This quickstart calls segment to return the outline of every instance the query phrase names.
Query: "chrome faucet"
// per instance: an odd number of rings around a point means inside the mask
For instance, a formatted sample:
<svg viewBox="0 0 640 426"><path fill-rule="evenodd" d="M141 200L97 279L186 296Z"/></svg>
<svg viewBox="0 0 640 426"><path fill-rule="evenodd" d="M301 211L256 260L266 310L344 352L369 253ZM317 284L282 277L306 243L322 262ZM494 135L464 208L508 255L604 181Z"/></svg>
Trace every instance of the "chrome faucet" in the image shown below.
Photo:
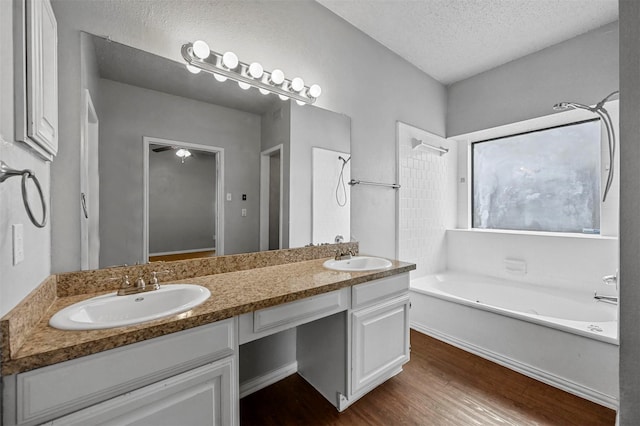
<svg viewBox="0 0 640 426"><path fill-rule="evenodd" d="M131 285L128 275L125 275L122 284L117 293L118 296L121 296L146 292L156 290L160 288L158 281L156 272L152 272L152 278L147 285L141 275L137 278L135 285Z"/></svg>
<svg viewBox="0 0 640 426"><path fill-rule="evenodd" d="M611 296L597 295L597 290L594 294L594 300L595 298L597 302L602 302L615 305L618 304L618 297L616 296Z"/></svg>
<svg viewBox="0 0 640 426"><path fill-rule="evenodd" d="M351 249L350 249L345 252L343 252L339 249L337 249L336 252L335 256L335 260L339 261L340 260L346 260L351 259L354 255L355 257L355 252Z"/></svg>
<svg viewBox="0 0 640 426"><path fill-rule="evenodd" d="M618 304L618 296L610 296L598 295L597 290L594 294L594 299L597 301L612 304ZM618 288L617 272L616 274L603 276L602 280L605 285L615 285L616 289Z"/></svg>

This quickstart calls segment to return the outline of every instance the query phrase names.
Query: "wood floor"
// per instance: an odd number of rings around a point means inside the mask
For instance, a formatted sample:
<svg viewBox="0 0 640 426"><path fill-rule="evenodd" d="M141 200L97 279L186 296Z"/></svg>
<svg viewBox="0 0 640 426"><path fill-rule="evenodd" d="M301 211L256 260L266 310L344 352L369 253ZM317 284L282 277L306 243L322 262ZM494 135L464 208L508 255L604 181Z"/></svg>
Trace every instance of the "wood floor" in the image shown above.
<svg viewBox="0 0 640 426"><path fill-rule="evenodd" d="M451 425L569 425L590 426L615 424L615 412L534 380L412 330L411 335L411 361L406 364L402 373L386 382L340 413L299 376L294 375L242 399L240 406L241 425Z"/></svg>

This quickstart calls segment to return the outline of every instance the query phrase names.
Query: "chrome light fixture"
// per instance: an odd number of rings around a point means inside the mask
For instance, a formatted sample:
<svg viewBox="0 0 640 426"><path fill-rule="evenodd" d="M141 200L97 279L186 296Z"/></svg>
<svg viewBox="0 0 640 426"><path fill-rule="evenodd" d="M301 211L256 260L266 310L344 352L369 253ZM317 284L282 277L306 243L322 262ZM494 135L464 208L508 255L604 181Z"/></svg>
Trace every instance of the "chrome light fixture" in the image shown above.
<svg viewBox="0 0 640 426"><path fill-rule="evenodd" d="M206 42L199 40L192 43L187 43L182 46L181 53L187 64L187 69L196 75L202 71L212 73L217 80L222 82L231 79L237 82L240 87L245 90L255 86L263 94L275 93L283 100L293 99L300 105L313 104L320 95L322 91L320 86L316 84L307 87L302 78L298 77L287 79L282 71L278 69L268 72L257 61L250 64L239 61L238 57L232 52L227 52L223 54L211 51Z"/></svg>

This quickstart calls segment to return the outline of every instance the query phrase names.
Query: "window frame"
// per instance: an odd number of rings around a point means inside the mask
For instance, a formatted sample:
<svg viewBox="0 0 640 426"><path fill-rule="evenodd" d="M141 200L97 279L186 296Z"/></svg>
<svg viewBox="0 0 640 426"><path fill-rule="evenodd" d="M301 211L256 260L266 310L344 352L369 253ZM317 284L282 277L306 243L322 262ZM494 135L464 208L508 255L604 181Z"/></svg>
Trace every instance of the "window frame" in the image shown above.
<svg viewBox="0 0 640 426"><path fill-rule="evenodd" d="M534 129L506 135L481 140L470 143L469 183L470 197L469 204L470 208L469 213L469 224L471 230L494 231L531 232L539 232L551 234L564 234L587 235L589 233L581 232L537 230L533 231L524 229L488 228L475 227L475 175L474 171L475 163L475 153L474 146L478 144L540 132L555 129L583 124L596 121L600 122L600 136L599 140L600 150L600 166L598 172L600 191L601 194L602 190L602 119L599 117L595 117L566 123ZM600 197L598 198L599 220L599 235L601 231L602 223L602 201Z"/></svg>

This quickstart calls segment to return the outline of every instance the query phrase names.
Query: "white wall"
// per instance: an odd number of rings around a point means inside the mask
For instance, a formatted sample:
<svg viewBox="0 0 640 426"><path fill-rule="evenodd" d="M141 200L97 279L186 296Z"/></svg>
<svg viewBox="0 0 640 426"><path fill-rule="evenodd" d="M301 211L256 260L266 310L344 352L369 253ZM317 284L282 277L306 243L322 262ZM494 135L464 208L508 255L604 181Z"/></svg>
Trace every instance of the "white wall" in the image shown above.
<svg viewBox="0 0 640 426"><path fill-rule="evenodd" d="M594 104L619 87L618 66L618 23L616 22L587 33L451 85L448 90L447 121L447 137L458 135L550 114L555 103L568 100L590 105Z"/></svg>
<svg viewBox="0 0 640 426"><path fill-rule="evenodd" d="M596 290L603 294L615 293L615 288L606 286L601 281L602 276L616 273L618 261L618 241L614 238L587 236L578 235L573 237L559 236L541 233L528 235L520 233L477 230L448 230L447 235L447 268L452 270L492 276L540 285L592 293ZM505 263L505 259L524 261L526 265L526 274L508 273Z"/></svg>
<svg viewBox="0 0 640 426"><path fill-rule="evenodd" d="M402 186L399 190L398 249L397 257L403 261L416 263L417 269L411 272L411 277L415 278L442 271L447 266L446 230L455 227L457 206L457 149L455 141L445 139L404 123L398 123L397 136L400 162L399 171L399 182ZM438 152L412 148L414 138L435 146L441 146L449 149L448 153L441 156Z"/></svg>
<svg viewBox="0 0 640 426"><path fill-rule="evenodd" d="M23 205L21 190L21 178L13 177L0 184L0 316L5 314L48 276L50 271L51 239L51 229L52 223L50 215L45 229L36 228L30 221ZM50 165L25 149L25 145L15 141L14 132L13 80L14 76L13 64L13 13L11 1L0 1L0 76L0 150L0 159L15 169L31 169L39 180L43 189L47 206L50 214L51 201L49 189L50 185ZM24 234L24 247L25 261L14 266L12 260L12 224L23 224ZM39 217L39 200L32 200L35 216Z"/></svg>

